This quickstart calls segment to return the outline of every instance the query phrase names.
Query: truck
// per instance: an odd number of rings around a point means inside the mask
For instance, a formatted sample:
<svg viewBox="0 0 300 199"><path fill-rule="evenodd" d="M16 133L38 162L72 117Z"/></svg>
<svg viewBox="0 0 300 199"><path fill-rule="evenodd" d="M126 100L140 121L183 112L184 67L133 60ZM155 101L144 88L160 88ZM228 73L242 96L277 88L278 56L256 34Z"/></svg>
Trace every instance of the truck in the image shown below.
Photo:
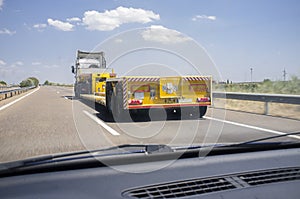
<svg viewBox="0 0 300 199"><path fill-rule="evenodd" d="M189 117L197 118L202 117L206 114L207 108L212 102L212 77L199 75L175 76L117 76L113 69L107 67L104 52L86 52L78 50L75 66L72 66L72 71L75 75L75 80L74 89L75 97L91 101L104 106L106 111L112 115L115 121L119 121L128 116L128 113L142 113L147 112L151 109L163 109L170 113L174 113Z"/></svg>

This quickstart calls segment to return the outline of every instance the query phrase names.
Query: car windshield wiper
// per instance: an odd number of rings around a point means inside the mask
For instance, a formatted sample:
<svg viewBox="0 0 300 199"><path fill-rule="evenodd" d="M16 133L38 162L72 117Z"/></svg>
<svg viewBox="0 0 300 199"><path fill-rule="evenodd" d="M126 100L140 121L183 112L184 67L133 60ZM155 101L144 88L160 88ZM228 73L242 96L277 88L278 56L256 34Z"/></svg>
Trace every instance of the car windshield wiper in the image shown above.
<svg viewBox="0 0 300 199"><path fill-rule="evenodd" d="M292 137L296 135L299 135L300 133L300 132L293 132L289 133L279 135L271 136L270 136L262 138L252 140L243 142L237 143L226 145L224 146L231 146L229 147L235 146L233 147L248 145L255 144L259 144L260 142L269 140L274 139L285 137ZM296 142L288 141L284 141L286 142L280 141L282 142L272 142L274 143L278 143L278 144L282 143L286 144L287 143L294 143ZM270 145L272 143L271 141ZM263 144L265 144L264 142Z"/></svg>
<svg viewBox="0 0 300 199"><path fill-rule="evenodd" d="M87 159L89 158L100 157L117 155L136 154L138 153L149 154L165 152L172 152L173 150L172 148L166 145L160 144L137 144L133 145L129 144L124 144L126 145L121 145L107 148L103 149L91 150L87 150L75 152L64 153L60 154L48 155L21 160L5 163L0 164L0 173L4 171L25 167L35 166L49 163L69 161L70 160Z"/></svg>
<svg viewBox="0 0 300 199"><path fill-rule="evenodd" d="M178 150L186 150L201 149L212 148L217 149L221 148L238 147L250 147L256 145L276 145L291 144L295 143L295 142L289 141L268 142L262 142L264 141L285 137L292 137L300 134L300 132L290 132L292 133L288 133L280 135L270 136L262 138L251 140L243 142L226 144L214 144L202 145L174 147L173 149ZM298 142L296 142L296 143L300 143Z"/></svg>
<svg viewBox="0 0 300 199"><path fill-rule="evenodd" d="M295 136L300 134L300 132L296 132L294 133L287 133L282 135L270 136L263 138L238 143L228 144L213 144L189 146L181 146L173 147L162 144L127 144L101 149L80 151L76 152L71 152L59 154L48 155L10 162L0 164L0 176L8 176L20 173L20 170L32 168L32 172L36 172L38 167L47 167L46 171L53 169L57 171L58 169L57 165L59 164L62 169L68 168L73 169L75 168L73 163L79 164L78 168L93 166L99 166L99 161L95 158L108 158L111 160L115 158L125 157L120 163L124 163L127 155L140 154L145 154L142 158L147 159L150 161L155 161L152 156L148 156L149 154L158 155L162 155L166 154L167 158L186 158L200 156L199 151L203 150L203 154L214 155L220 155L253 151L269 150L291 148L299 148L300 142L285 141L283 142L263 142L265 141L278 138ZM143 161L143 159L136 159L136 161ZM135 156L128 156L132 159ZM177 154L172 152L178 152Z"/></svg>

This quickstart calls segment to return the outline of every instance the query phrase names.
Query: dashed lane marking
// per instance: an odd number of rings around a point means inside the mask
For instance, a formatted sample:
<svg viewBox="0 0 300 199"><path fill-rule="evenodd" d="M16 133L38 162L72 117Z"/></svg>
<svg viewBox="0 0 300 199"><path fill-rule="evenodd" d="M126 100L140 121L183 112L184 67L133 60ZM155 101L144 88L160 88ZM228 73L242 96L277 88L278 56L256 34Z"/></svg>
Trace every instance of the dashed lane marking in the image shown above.
<svg viewBox="0 0 300 199"><path fill-rule="evenodd" d="M100 125L105 129L111 134L115 136L121 135L119 133L106 124L101 120L99 118L92 114L87 111L84 110L83 112L91 119L95 121L96 123Z"/></svg>

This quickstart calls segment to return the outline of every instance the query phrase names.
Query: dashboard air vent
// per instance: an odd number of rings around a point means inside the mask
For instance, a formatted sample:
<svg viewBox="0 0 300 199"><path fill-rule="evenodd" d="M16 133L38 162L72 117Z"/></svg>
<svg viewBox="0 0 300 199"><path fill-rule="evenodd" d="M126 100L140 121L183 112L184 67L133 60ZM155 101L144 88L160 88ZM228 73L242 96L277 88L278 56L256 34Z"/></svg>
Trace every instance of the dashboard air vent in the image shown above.
<svg viewBox="0 0 300 199"><path fill-rule="evenodd" d="M300 168L290 168L286 169L278 169L262 171L253 172L239 175L237 175L239 178L247 183L252 186L257 185L267 184L270 183L287 181L296 180L300 180Z"/></svg>
<svg viewBox="0 0 300 199"><path fill-rule="evenodd" d="M124 198L132 198L147 199L152 198L156 199L161 198L178 198L198 195L221 191L251 187L252 186L257 186L265 184L281 182L297 180L300 180L300 167L294 168L286 168L272 169L234 174L214 177L209 178L205 178L191 179L183 181L178 181L136 188L124 191L122 194Z"/></svg>
<svg viewBox="0 0 300 199"><path fill-rule="evenodd" d="M164 184L149 186L145 187L124 192L122 196L129 198L142 198L140 199L149 198L176 198L196 195L213 192L227 190L237 188L229 182L224 178L208 178L206 179L198 179L183 181L176 182Z"/></svg>

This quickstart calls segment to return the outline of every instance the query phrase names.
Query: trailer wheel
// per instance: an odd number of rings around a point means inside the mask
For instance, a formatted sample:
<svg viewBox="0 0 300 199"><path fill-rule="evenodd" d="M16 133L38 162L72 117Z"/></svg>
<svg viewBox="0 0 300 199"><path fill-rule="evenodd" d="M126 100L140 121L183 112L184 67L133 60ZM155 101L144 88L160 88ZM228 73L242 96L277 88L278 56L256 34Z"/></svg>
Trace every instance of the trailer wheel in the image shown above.
<svg viewBox="0 0 300 199"><path fill-rule="evenodd" d="M80 94L78 90L79 90L77 85L76 87L75 85L74 89L74 93L76 98L79 98L80 96Z"/></svg>
<svg viewBox="0 0 300 199"><path fill-rule="evenodd" d="M201 118L206 114L207 110L207 106L200 106L199 109L200 114L200 118Z"/></svg>
<svg viewBox="0 0 300 199"><path fill-rule="evenodd" d="M111 101L111 112L113 117L116 122L118 122L123 121L124 117L124 111L122 107L121 106L122 104L119 99L118 95L114 95L113 93Z"/></svg>
<svg viewBox="0 0 300 199"><path fill-rule="evenodd" d="M77 91L76 90L75 88L74 91L75 98L78 98L79 96Z"/></svg>
<svg viewBox="0 0 300 199"><path fill-rule="evenodd" d="M112 114L112 106L113 102L112 101L112 97L113 93L111 83L106 83L106 109L107 113Z"/></svg>
<svg viewBox="0 0 300 199"><path fill-rule="evenodd" d="M122 84L118 84L116 87L116 92L114 93L112 93L111 105L112 115L116 123L117 122L124 122L132 120L130 114L128 110L124 110L123 105L123 96L121 88L120 89L121 85Z"/></svg>

